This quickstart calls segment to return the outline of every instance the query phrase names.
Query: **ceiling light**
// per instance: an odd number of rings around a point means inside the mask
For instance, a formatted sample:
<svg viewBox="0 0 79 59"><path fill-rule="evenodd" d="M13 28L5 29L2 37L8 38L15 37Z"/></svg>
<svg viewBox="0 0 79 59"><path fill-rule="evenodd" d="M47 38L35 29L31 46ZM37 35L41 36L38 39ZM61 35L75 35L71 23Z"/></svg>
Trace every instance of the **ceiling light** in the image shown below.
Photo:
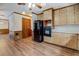
<svg viewBox="0 0 79 59"><path fill-rule="evenodd" d="M24 12L22 12L22 14L27 14Z"/></svg>
<svg viewBox="0 0 79 59"><path fill-rule="evenodd" d="M35 4L32 4L32 7L35 7Z"/></svg>
<svg viewBox="0 0 79 59"><path fill-rule="evenodd" d="M28 6L30 9L32 7L32 3L29 3Z"/></svg>

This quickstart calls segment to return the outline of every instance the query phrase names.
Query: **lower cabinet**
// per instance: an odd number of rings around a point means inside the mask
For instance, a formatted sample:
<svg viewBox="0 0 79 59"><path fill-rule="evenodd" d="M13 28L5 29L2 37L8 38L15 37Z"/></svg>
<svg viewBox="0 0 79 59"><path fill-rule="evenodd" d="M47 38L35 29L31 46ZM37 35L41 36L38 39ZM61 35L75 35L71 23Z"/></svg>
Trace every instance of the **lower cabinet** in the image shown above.
<svg viewBox="0 0 79 59"><path fill-rule="evenodd" d="M66 45L68 47L74 49L78 49L78 42L77 39L78 41L78 37L75 33L75 35L73 34L70 38Z"/></svg>
<svg viewBox="0 0 79 59"><path fill-rule="evenodd" d="M78 51L79 49L79 34L78 36Z"/></svg>
<svg viewBox="0 0 79 59"><path fill-rule="evenodd" d="M62 33L54 33L53 32L52 37L48 38L50 37L46 38L48 37L45 37L44 41L54 44L55 44L66 47L74 49L79 50L79 45L78 47L79 43L78 44L79 40L78 42L78 36L75 34Z"/></svg>
<svg viewBox="0 0 79 59"><path fill-rule="evenodd" d="M52 41L51 37L44 36L44 41L50 43L52 43Z"/></svg>
<svg viewBox="0 0 79 59"><path fill-rule="evenodd" d="M67 34L59 33L53 33L52 40L54 41L51 41L55 44L56 44L60 45L65 46L67 41L68 41L68 35Z"/></svg>

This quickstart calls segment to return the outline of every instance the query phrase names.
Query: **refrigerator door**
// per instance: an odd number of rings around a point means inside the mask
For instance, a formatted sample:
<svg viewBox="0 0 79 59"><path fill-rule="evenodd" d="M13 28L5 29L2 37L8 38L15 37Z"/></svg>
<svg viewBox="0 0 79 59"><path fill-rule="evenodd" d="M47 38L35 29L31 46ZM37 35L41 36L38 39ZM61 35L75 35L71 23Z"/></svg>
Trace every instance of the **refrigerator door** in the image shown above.
<svg viewBox="0 0 79 59"><path fill-rule="evenodd" d="M34 26L34 41L41 42L43 41L43 21L35 21Z"/></svg>

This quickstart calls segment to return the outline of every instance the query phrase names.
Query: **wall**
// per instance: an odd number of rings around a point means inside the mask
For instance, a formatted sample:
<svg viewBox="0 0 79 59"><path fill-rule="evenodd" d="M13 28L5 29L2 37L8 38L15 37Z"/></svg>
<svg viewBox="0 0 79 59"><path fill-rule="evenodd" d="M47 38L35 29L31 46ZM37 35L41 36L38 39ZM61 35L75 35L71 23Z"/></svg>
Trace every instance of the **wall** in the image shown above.
<svg viewBox="0 0 79 59"><path fill-rule="evenodd" d="M0 10L0 29L8 29L8 19L6 15L6 11ZM8 15L8 14L7 13L7 15Z"/></svg>
<svg viewBox="0 0 79 59"><path fill-rule="evenodd" d="M12 31L22 31L22 15L17 14L13 13L9 18L9 30Z"/></svg>
<svg viewBox="0 0 79 59"><path fill-rule="evenodd" d="M0 29L8 29L8 21L6 20L0 20Z"/></svg>
<svg viewBox="0 0 79 59"><path fill-rule="evenodd" d="M32 29L33 32L34 24L33 25L35 19L36 21L37 19L37 15L32 13L32 27L31 25Z"/></svg>

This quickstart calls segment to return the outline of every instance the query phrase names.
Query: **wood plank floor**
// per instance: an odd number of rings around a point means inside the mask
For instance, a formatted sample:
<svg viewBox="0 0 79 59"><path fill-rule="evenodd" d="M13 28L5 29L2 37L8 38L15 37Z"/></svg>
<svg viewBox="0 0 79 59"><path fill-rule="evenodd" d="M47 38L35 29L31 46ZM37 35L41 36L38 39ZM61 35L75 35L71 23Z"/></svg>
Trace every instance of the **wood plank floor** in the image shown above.
<svg viewBox="0 0 79 59"><path fill-rule="evenodd" d="M43 43L34 42L32 39L32 37L26 38L28 39L23 39L16 41L14 41L8 38L8 35L0 35L0 56L79 56L79 51L72 50L70 49L57 46L49 44L42 42Z"/></svg>

